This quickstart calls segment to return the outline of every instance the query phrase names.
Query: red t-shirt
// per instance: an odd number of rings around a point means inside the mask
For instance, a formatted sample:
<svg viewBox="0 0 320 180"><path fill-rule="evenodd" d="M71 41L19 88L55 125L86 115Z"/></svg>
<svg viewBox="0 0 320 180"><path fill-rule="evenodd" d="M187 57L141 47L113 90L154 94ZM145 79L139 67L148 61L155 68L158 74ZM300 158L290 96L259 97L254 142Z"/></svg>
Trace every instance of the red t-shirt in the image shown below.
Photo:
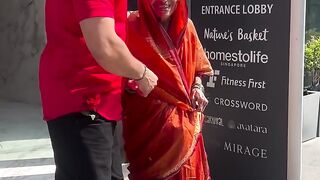
<svg viewBox="0 0 320 180"><path fill-rule="evenodd" d="M115 31L124 41L125 37L125 31L127 4L127 0L46 0L45 14L46 16L46 23L47 43L41 57L39 75L40 87L44 117L45 120L51 120L70 113L90 110L94 110L107 119L112 120L120 120L122 111L121 104L121 77L108 73L100 67L92 56L87 47L82 33L80 27L79 22L84 19L94 17L109 17L115 19Z"/></svg>

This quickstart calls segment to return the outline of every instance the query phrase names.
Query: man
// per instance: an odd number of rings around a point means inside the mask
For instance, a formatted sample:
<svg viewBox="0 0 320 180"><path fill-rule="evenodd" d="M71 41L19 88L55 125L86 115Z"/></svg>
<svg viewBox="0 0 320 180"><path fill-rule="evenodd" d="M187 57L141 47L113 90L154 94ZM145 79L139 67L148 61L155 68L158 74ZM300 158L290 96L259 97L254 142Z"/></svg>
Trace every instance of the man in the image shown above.
<svg viewBox="0 0 320 180"><path fill-rule="evenodd" d="M111 154L118 154L119 146L114 141L116 134L117 121L121 119L121 91L122 87L121 76L136 80L141 95L146 97L157 84L157 76L138 60L132 56L124 42L125 35L127 0L46 0L46 22L47 44L41 57L40 68L40 86L44 117L48 122L48 126L53 148L56 166L55 180L99 180L122 179L120 163L115 164L120 158L113 158Z"/></svg>

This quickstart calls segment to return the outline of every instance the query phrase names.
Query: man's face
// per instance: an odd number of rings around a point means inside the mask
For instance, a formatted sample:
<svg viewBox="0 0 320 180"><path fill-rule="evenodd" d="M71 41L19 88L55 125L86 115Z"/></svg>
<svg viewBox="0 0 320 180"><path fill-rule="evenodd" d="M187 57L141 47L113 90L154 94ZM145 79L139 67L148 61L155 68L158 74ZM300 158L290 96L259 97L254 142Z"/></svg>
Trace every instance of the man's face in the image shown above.
<svg viewBox="0 0 320 180"><path fill-rule="evenodd" d="M177 1L177 0L151 0L151 3L152 9L158 19L160 19L161 22L167 22L169 21L171 16L175 10L176 9Z"/></svg>

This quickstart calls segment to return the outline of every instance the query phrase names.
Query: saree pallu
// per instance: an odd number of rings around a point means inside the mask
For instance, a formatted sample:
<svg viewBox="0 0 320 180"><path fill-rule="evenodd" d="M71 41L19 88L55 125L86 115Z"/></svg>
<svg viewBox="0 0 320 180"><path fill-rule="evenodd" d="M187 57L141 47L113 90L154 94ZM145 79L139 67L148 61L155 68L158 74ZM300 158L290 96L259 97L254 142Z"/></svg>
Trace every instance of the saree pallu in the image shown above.
<svg viewBox="0 0 320 180"><path fill-rule="evenodd" d="M136 94L125 93L124 98L125 114L123 122L124 130L125 148L128 160L130 164L129 169L130 173L129 178L135 180L145 180L168 179L172 180L177 179L190 179L205 180L209 179L208 167L201 133L201 129L203 118L203 114L193 110L185 104L175 99L159 88L156 88L148 98L144 98Z"/></svg>
<svg viewBox="0 0 320 180"><path fill-rule="evenodd" d="M206 180L210 179L209 170L205 151L201 132L203 120L203 114L194 110L190 105L190 91L196 75L212 75L212 70L211 65L206 57L194 27L192 21L188 19L186 13L187 11L185 1L183 0L178 1L177 9L172 16L171 24L166 32L157 21L150 8L149 0L138 0L139 12L134 12L129 16L128 23L127 44L132 54L141 61L159 77L158 85L146 99L135 93L125 92L123 96L123 106L124 110L123 125L123 135L125 143L125 149L130 170L129 178L132 180L155 180L159 179L172 180L182 180L187 179Z"/></svg>

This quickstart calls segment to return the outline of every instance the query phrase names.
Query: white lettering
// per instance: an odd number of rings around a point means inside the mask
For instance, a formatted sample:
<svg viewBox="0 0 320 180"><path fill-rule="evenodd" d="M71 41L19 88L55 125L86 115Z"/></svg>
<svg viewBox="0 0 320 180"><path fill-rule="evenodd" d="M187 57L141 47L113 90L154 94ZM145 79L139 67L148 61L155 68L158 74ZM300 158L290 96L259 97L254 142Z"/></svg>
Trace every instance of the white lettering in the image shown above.
<svg viewBox="0 0 320 180"><path fill-rule="evenodd" d="M240 5L233 4L231 5L214 5L202 6L201 9L201 14L204 15L237 15L241 14L248 15L263 15L270 14L272 13L273 5L274 4L258 4Z"/></svg>
<svg viewBox="0 0 320 180"><path fill-rule="evenodd" d="M222 61L230 62L231 61L237 63L253 63L260 64L260 63L264 64L268 63L269 58L267 54L262 54L262 52L260 51L252 51L244 53L240 50L237 52L223 52L207 51L207 49L204 49L207 57L211 60Z"/></svg>
<svg viewBox="0 0 320 180"><path fill-rule="evenodd" d="M269 109L268 108L267 104L255 102L250 102L238 100L231 99L227 99L216 97L214 99L214 104L221 106L230 107L230 108L245 109L253 111L258 111L265 112Z"/></svg>
<svg viewBox="0 0 320 180"><path fill-rule="evenodd" d="M268 134L268 129L265 127L258 126L250 124L245 124L239 123L236 128L238 130L244 131L251 132L255 133Z"/></svg>
<svg viewBox="0 0 320 180"><path fill-rule="evenodd" d="M241 155L250 156L256 158L266 159L268 158L267 149L266 149L255 147L244 146L244 145L227 142L224 142L224 145L223 150L226 151Z"/></svg>
<svg viewBox="0 0 320 180"><path fill-rule="evenodd" d="M261 30L260 32L255 29L252 29L254 30L250 32L246 32L241 28L239 28L238 31L238 36L237 36L240 41L242 40L250 42L257 41L266 41L264 42L268 41L267 34L270 32L266 29L265 28L262 32Z"/></svg>

